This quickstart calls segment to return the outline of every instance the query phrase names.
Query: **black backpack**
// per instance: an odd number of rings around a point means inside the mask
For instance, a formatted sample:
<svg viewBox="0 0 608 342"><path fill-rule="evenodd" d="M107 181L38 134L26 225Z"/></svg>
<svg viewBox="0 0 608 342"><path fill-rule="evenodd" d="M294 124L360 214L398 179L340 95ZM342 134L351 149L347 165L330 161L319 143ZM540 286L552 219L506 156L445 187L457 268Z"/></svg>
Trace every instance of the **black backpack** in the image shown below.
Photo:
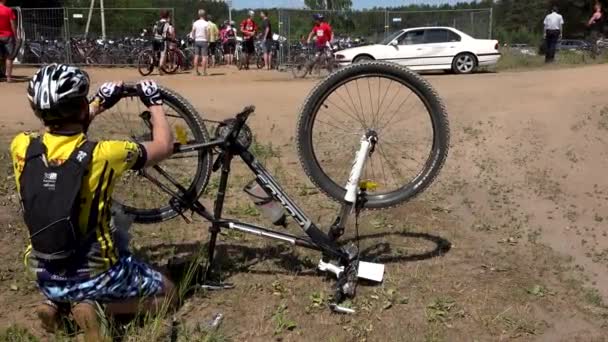
<svg viewBox="0 0 608 342"><path fill-rule="evenodd" d="M167 25L169 23L165 21L157 21L154 27L154 38L158 40L167 38L164 36L165 31L165 25Z"/></svg>
<svg viewBox="0 0 608 342"><path fill-rule="evenodd" d="M49 165L46 158L46 148L39 137L31 139L27 150L25 164L19 180L25 222L28 228L34 257L48 261L64 261L73 255L87 242L95 235L95 231L89 232L86 236L82 236L79 228L80 198L80 192L83 180L92 158L93 151L97 143L86 141L79 147L75 149L68 159L62 164L57 166Z"/></svg>

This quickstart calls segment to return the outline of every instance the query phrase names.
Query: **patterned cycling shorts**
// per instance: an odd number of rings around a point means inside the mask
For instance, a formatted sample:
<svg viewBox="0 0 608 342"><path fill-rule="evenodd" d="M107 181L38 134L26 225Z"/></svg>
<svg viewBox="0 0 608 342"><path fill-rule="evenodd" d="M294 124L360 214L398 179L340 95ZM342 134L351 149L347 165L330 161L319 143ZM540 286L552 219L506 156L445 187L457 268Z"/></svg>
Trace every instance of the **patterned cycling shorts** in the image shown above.
<svg viewBox="0 0 608 342"><path fill-rule="evenodd" d="M52 301L57 302L80 302L86 300L90 300L102 302L115 302L133 298L139 298L152 296L162 294L163 290L163 279L161 273L153 269L145 263L138 261L130 256L121 257L117 263L107 271L93 278L77 281L47 281L39 282L38 286L43 294Z"/></svg>

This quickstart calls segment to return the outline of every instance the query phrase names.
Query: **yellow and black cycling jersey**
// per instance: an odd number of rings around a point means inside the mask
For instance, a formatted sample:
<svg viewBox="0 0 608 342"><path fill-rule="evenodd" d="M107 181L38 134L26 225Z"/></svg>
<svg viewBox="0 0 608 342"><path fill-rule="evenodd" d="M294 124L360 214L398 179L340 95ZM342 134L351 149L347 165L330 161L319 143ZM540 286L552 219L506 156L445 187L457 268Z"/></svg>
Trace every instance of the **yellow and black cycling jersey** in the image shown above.
<svg viewBox="0 0 608 342"><path fill-rule="evenodd" d="M99 141L95 148L89 169L83 180L80 195L79 229L83 235L95 230L97 239L85 253L86 257L80 259L67 277L84 277L93 276L107 270L116 263L118 257L111 230L111 199L114 187L117 181L126 170L141 168L145 162L145 152L142 146L134 142L126 141ZM46 148L46 159L49 164L59 165L66 161L74 150L86 141L86 137L83 133L71 135L57 135L46 132L42 137L42 141ZM18 190L20 177L24 167L26 154L31 138L38 135L31 133L21 133L15 137L11 144L11 153ZM26 263L33 272L40 273L44 267L30 252L32 246L28 246L26 253Z"/></svg>

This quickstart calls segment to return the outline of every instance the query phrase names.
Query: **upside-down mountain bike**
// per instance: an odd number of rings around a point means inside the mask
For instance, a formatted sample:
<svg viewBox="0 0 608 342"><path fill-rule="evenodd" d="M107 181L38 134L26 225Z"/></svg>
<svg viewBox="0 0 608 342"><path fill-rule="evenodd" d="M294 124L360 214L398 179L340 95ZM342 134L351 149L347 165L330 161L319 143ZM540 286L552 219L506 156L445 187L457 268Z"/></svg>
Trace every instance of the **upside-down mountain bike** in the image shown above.
<svg viewBox="0 0 608 342"><path fill-rule="evenodd" d="M277 181L249 150L253 135L246 123L254 111L254 107L247 107L233 118L222 121L210 136L204 121L190 103L172 91L163 88L164 107L176 140L173 157L151 168L126 174L115 187L114 203L138 223L162 222L191 211L210 221L207 269L205 281L210 281L217 237L220 230L234 230L320 251L319 269L332 272L338 277L332 309L342 312L349 311L337 304L345 298L354 296L358 277L380 281L384 271L383 265L363 262L354 243L341 243L340 238L344 233L349 219L366 209L381 209L395 206L409 200L426 189L437 176L447 156L449 141L448 119L444 105L435 91L424 79L405 68L393 64L377 62L365 62L344 68L328 76L311 91L300 112L296 134L297 149L302 166L314 184L330 198L341 204L333 224L326 230L321 229L282 188ZM281 204L304 233L295 235L224 217L224 203L232 160L239 156L268 195ZM131 86L125 88L123 101L99 118L97 131L105 131L105 138L129 138L138 141L150 140L150 114L137 100L135 88ZM221 172L213 209L208 211L199 200L214 170ZM139 115L124 115L128 109Z"/></svg>

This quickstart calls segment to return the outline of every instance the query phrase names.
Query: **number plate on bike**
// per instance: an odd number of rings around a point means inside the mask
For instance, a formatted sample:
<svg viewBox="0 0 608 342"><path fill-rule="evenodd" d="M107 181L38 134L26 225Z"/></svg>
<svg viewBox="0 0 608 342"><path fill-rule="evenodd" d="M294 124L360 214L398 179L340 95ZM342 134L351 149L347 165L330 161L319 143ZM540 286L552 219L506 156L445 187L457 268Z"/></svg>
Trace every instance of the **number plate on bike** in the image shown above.
<svg viewBox="0 0 608 342"><path fill-rule="evenodd" d="M382 264L359 261L358 268L357 277L377 282L382 282L384 273L385 265Z"/></svg>

